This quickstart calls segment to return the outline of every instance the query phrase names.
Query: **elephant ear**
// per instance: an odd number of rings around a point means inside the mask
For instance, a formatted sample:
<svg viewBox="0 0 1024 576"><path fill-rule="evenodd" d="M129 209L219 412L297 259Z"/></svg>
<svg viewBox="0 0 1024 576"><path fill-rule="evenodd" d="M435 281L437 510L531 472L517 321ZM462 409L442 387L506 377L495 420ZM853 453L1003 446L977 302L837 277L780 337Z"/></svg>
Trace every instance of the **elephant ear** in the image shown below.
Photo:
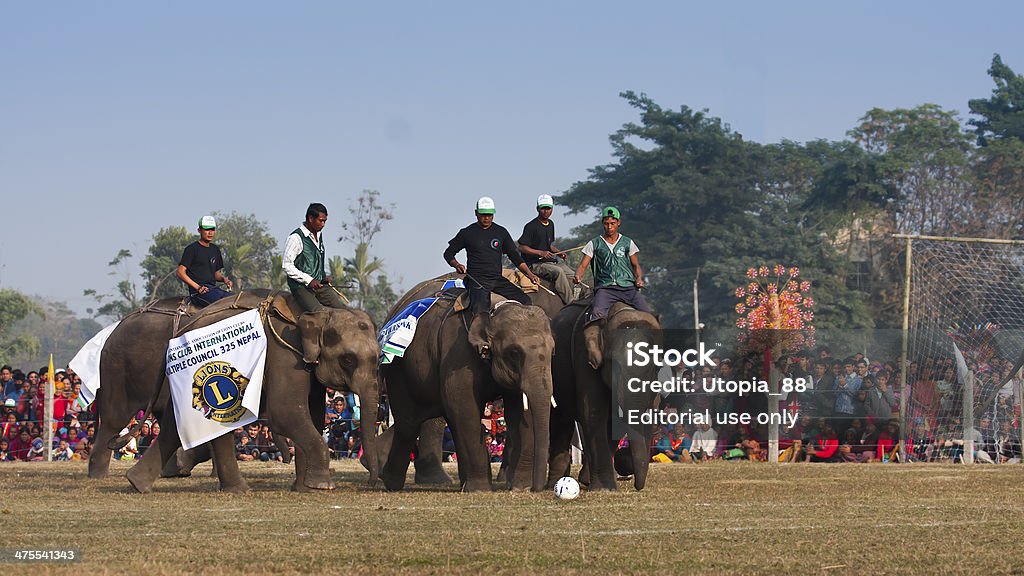
<svg viewBox="0 0 1024 576"><path fill-rule="evenodd" d="M488 330L490 315L484 313L475 315L469 327L468 342L481 357L485 357L489 354L490 338L487 331Z"/></svg>
<svg viewBox="0 0 1024 576"><path fill-rule="evenodd" d="M599 368L603 362L603 331L605 324L604 318L586 325L583 331L584 341L587 353L588 363L595 370Z"/></svg>
<svg viewBox="0 0 1024 576"><path fill-rule="evenodd" d="M302 342L303 356L303 361L310 364L318 364L321 350L323 331L327 323L329 312L325 311L320 311L316 312L307 312L302 314L297 321Z"/></svg>

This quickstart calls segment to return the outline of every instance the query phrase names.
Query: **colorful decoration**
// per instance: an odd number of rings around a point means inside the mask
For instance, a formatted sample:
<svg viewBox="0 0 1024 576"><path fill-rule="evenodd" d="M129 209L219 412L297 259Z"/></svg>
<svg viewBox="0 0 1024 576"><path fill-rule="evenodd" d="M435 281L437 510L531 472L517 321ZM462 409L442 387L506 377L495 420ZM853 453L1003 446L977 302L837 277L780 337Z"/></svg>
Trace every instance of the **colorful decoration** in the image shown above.
<svg viewBox="0 0 1024 576"><path fill-rule="evenodd" d="M748 269L746 275L748 282L735 290L735 296L740 300L735 307L738 318L735 326L746 331L739 334L739 339L749 351L763 351L779 345L783 352L793 352L814 346L813 308L814 302L810 295L811 285L809 281L799 279L799 268L778 264L773 267L763 266Z"/></svg>

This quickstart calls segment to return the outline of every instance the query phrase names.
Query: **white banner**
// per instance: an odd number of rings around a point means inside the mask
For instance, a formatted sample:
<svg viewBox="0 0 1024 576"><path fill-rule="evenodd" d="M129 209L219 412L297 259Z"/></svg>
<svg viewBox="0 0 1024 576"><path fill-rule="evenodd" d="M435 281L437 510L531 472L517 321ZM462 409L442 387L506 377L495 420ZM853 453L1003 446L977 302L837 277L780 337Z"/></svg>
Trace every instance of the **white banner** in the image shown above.
<svg viewBox="0 0 1024 576"><path fill-rule="evenodd" d="M70 362L69 366L79 376L82 381L78 403L84 408L92 403L101 384L100 379L100 359L102 350L106 341L115 328L120 324L116 322L104 328L85 344Z"/></svg>
<svg viewBox="0 0 1024 576"><path fill-rule="evenodd" d="M166 373L169 379L179 435L184 448L189 449L211 440L256 420L258 416L266 356L266 338L258 311L252 310L231 317L204 328L198 328L169 341L166 359Z"/></svg>

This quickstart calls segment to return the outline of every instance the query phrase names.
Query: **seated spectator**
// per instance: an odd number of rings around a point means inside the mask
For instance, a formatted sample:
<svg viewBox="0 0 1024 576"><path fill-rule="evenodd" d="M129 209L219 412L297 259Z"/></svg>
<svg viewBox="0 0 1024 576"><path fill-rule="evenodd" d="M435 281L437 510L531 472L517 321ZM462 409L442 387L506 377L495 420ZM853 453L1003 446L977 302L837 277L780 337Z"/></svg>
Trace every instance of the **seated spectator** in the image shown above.
<svg viewBox="0 0 1024 576"><path fill-rule="evenodd" d="M53 460L58 461L67 461L71 460L74 453L67 440L60 440L58 447L55 451L53 456Z"/></svg>
<svg viewBox="0 0 1024 576"><path fill-rule="evenodd" d="M16 414L11 411L5 411L5 419L2 425L0 425L0 438L6 439L10 441L15 439L19 434L21 427L18 422Z"/></svg>
<svg viewBox="0 0 1024 576"><path fill-rule="evenodd" d="M28 461L42 461L46 459L44 443L43 438L37 437L32 440L26 459Z"/></svg>
<svg viewBox="0 0 1024 576"><path fill-rule="evenodd" d="M250 436L247 434L242 434L238 439L235 446L237 460L246 462L256 460L259 456L259 450L250 444Z"/></svg>
<svg viewBox="0 0 1024 576"><path fill-rule="evenodd" d="M672 462L670 443L667 437L659 425L654 432L651 441L650 457L652 462L656 462L667 463Z"/></svg>
<svg viewBox="0 0 1024 576"><path fill-rule="evenodd" d="M10 450L9 441L5 438L0 440L0 462L7 462L13 460Z"/></svg>
<svg viewBox="0 0 1024 576"><path fill-rule="evenodd" d="M676 424L671 432L667 436L669 443L671 453L670 457L673 461L687 463L691 462L690 449L692 445L692 439L686 426L682 424Z"/></svg>
<svg viewBox="0 0 1024 576"><path fill-rule="evenodd" d="M1021 441L1016 431L1011 428L1010 421L1003 420L1000 424L997 436L997 445L999 453L999 462L1015 464L1021 462Z"/></svg>
<svg viewBox="0 0 1024 576"><path fill-rule="evenodd" d="M12 460L24 461L28 460L28 453L31 447L32 439L29 430L22 428L19 433L18 437L10 442L10 451Z"/></svg>
<svg viewBox="0 0 1024 576"><path fill-rule="evenodd" d="M895 421L890 421L885 429L878 435L877 446L876 459L881 462L889 462L891 457L896 453L900 439L899 434L899 424Z"/></svg>
<svg viewBox="0 0 1024 576"><path fill-rule="evenodd" d="M709 424L705 423L700 425L693 433L691 445L691 456L694 460L699 461L713 459L716 455L718 438L718 434Z"/></svg>
<svg viewBox="0 0 1024 576"><path fill-rule="evenodd" d="M90 449L90 441L86 438L81 438L74 447L74 453L71 460L87 461L89 459Z"/></svg>
<svg viewBox="0 0 1024 576"><path fill-rule="evenodd" d="M281 452L274 443L269 426L264 424L260 428L255 446L259 451L259 460L266 462L272 460L280 461L282 458Z"/></svg>
<svg viewBox="0 0 1024 576"><path fill-rule="evenodd" d="M837 455L839 445L839 441L832 429L830 424L826 423L823 429L818 433L813 442L806 447L806 461L811 462L829 462L834 461Z"/></svg>
<svg viewBox="0 0 1024 576"><path fill-rule="evenodd" d="M504 446L498 443L491 434L485 434L485 445L487 448L490 462L495 462L500 463L502 460L503 450Z"/></svg>

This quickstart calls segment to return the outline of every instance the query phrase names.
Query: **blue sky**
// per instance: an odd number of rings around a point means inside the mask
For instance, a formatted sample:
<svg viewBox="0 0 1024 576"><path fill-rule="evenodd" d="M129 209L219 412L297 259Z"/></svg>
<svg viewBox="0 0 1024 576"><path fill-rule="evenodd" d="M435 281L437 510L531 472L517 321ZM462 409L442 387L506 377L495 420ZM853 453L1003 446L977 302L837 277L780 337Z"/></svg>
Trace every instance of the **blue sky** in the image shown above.
<svg viewBox="0 0 1024 576"><path fill-rule="evenodd" d="M708 109L751 141L840 139L867 110L935 103L967 117L967 99L989 96L993 85L986 72L994 52L1019 73L1024 72L1024 45L1019 30L1024 4L996 2L772 2L693 3L675 2L553 2L549 3L423 2L309 2L43 3L0 0L0 191L4 200L0 247L0 286L66 301L79 312L88 305L83 288L109 289L114 283L106 263L123 247L144 255L153 232L170 224L194 228L199 215L214 211L256 214L282 242L312 200L326 203L331 213L326 237L336 241L348 206L364 188L381 191L383 201L397 204L396 217L378 237L373 249L402 288L448 270L440 257L449 237L470 221L477 196L494 196L500 222L516 235L531 216L537 194L557 194L587 176L588 168L611 161L608 135L637 117L617 94L627 89L646 93L663 107ZM561 232L583 220L555 208ZM352 248L333 242L329 253L347 255Z"/></svg>

